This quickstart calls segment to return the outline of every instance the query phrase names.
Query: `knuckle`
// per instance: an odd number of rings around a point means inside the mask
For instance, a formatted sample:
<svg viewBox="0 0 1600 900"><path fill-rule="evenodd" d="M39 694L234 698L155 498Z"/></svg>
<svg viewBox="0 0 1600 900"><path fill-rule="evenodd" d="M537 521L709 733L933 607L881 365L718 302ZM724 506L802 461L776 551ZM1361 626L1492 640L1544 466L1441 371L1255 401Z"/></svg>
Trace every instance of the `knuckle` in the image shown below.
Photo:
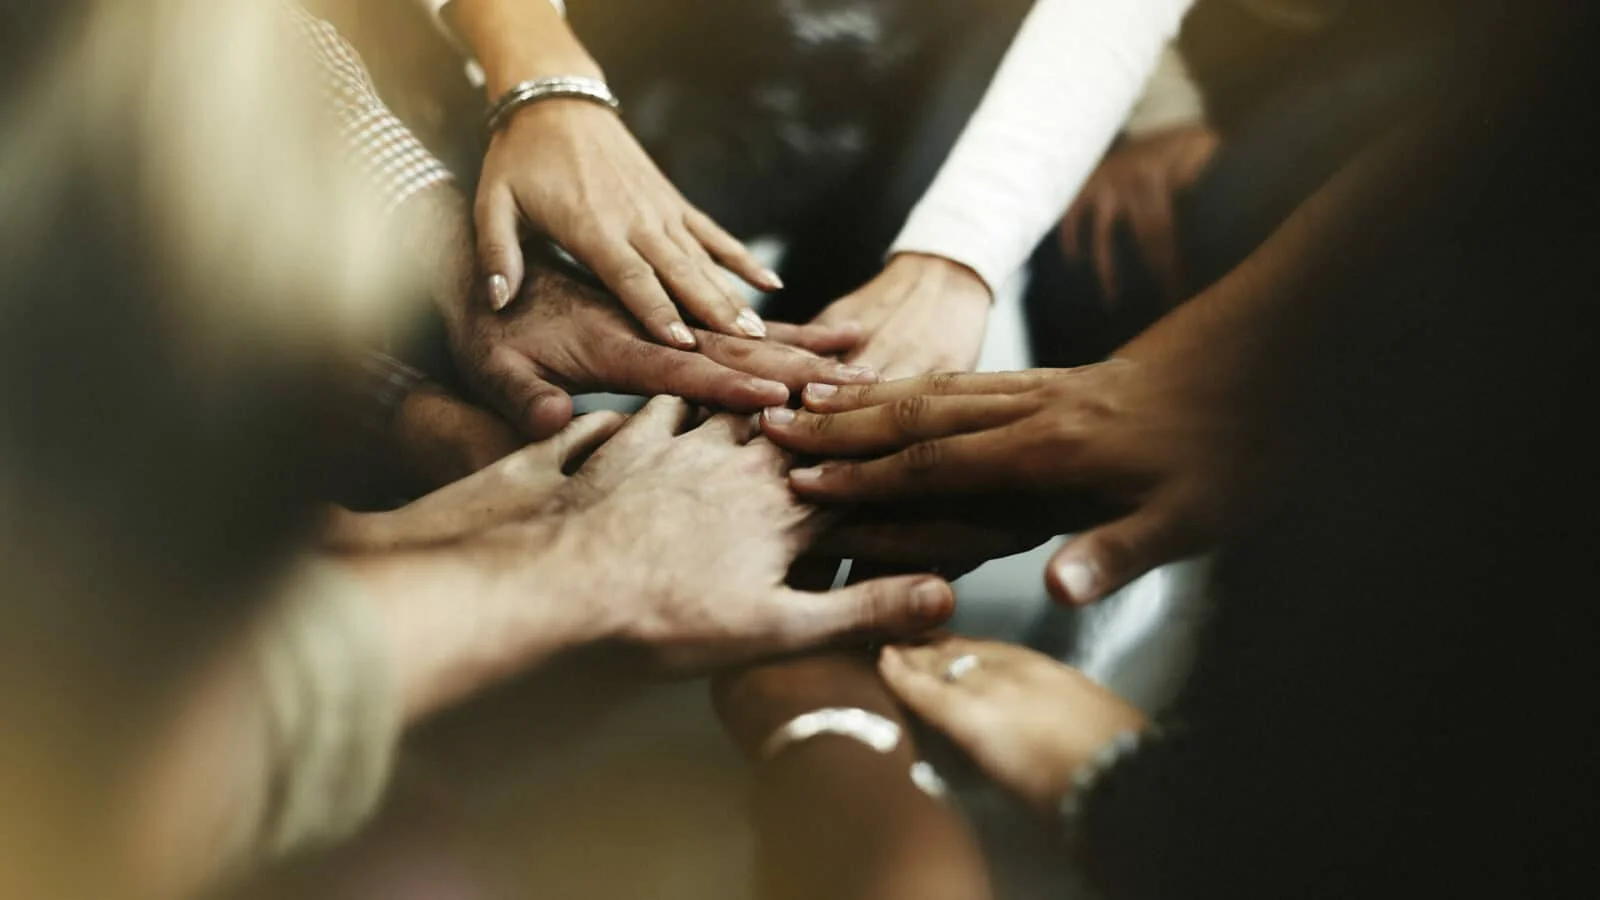
<svg viewBox="0 0 1600 900"><path fill-rule="evenodd" d="M612 273L614 278L620 283L632 286L641 285L655 281L655 271L648 265L640 261L632 260L618 264L614 267Z"/></svg>
<svg viewBox="0 0 1600 900"><path fill-rule="evenodd" d="M924 395L912 395L896 401L887 408L888 419L892 427L902 436L917 433L929 409L929 400Z"/></svg>
<svg viewBox="0 0 1600 900"><path fill-rule="evenodd" d="M830 415L813 415L805 418L807 432L814 437L824 437L834 429L835 417Z"/></svg>
<svg viewBox="0 0 1600 900"><path fill-rule="evenodd" d="M924 441L912 445L903 452L904 464L907 471L914 474L926 473L937 469L942 463L946 455L944 445L938 441Z"/></svg>
<svg viewBox="0 0 1600 900"><path fill-rule="evenodd" d="M929 377L929 382L930 391L935 394L946 395L954 392L958 384L959 373L951 371L935 373Z"/></svg>

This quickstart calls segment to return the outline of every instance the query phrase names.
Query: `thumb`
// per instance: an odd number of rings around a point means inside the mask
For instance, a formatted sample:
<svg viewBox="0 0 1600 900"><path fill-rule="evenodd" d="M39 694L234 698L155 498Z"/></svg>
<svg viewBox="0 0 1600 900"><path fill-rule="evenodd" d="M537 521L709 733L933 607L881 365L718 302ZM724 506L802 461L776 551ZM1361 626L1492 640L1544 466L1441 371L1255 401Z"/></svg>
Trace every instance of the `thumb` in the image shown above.
<svg viewBox="0 0 1600 900"><path fill-rule="evenodd" d="M479 381L486 396L501 413L531 441L545 440L565 428L572 419L573 409L571 398L566 392L544 380L531 360L515 353L503 353L494 357L483 367Z"/></svg>
<svg viewBox="0 0 1600 900"><path fill-rule="evenodd" d="M478 264L484 280L484 288L492 310L500 311L509 305L520 289L524 271L518 224L519 219L515 199L508 189L489 187L480 194L475 209Z"/></svg>
<svg viewBox="0 0 1600 900"><path fill-rule="evenodd" d="M1076 535L1056 552L1048 565L1045 578L1048 591L1058 602L1082 606L1098 601L1160 565L1180 559L1196 551L1199 542L1178 525L1178 519L1163 510L1146 508L1121 519Z"/></svg>
<svg viewBox="0 0 1600 900"><path fill-rule="evenodd" d="M795 652L847 637L895 637L921 634L944 623L954 611L955 599L952 587L940 578L924 575L884 578L863 582L825 593L808 593L782 589L780 603L786 611L778 638L781 652Z"/></svg>

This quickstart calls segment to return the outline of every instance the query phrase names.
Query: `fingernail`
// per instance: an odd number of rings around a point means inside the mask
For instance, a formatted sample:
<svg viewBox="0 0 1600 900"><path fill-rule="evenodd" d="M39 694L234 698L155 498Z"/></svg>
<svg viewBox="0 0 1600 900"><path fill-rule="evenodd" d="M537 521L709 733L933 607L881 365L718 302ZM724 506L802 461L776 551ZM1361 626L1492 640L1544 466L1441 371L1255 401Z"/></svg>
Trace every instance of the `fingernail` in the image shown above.
<svg viewBox="0 0 1600 900"><path fill-rule="evenodd" d="M832 397L838 393L838 388L833 385L822 383L811 383L806 385L803 392L806 397L817 400L823 400Z"/></svg>
<svg viewBox="0 0 1600 900"><path fill-rule="evenodd" d="M502 274L493 274L488 278L487 287L492 309L497 312L503 309L510 303L509 280Z"/></svg>
<svg viewBox="0 0 1600 900"><path fill-rule="evenodd" d="M1073 602L1085 602L1093 596L1096 582L1094 574L1086 564L1078 561L1066 561L1056 567L1057 580Z"/></svg>
<svg viewBox="0 0 1600 900"><path fill-rule="evenodd" d="M784 283L778 274L774 271L770 269L764 269L760 274L762 282L761 286L768 290L780 290L784 287Z"/></svg>
<svg viewBox="0 0 1600 900"><path fill-rule="evenodd" d="M790 390L784 383L757 378L753 378L748 381L751 390L764 398L771 398L760 404L764 406L776 406L787 402L790 396Z"/></svg>
<svg viewBox="0 0 1600 900"><path fill-rule="evenodd" d="M746 334L755 338L764 338L767 334L767 329L765 323L755 311L750 309L745 309L737 315L736 324Z"/></svg>
<svg viewBox="0 0 1600 900"><path fill-rule="evenodd" d="M914 612L918 619L929 619L942 618L945 611L948 594L946 586L938 580L926 580L913 587L912 595Z"/></svg>
<svg viewBox="0 0 1600 900"><path fill-rule="evenodd" d="M795 417L795 412L785 407L772 407L765 410L764 414L768 424L780 426L787 425L794 421Z"/></svg>
<svg viewBox="0 0 1600 900"><path fill-rule="evenodd" d="M697 344L694 336L687 326L681 323L674 323L669 326L668 330L674 340L683 347L693 347Z"/></svg>
<svg viewBox="0 0 1600 900"><path fill-rule="evenodd" d="M837 375L842 379L854 382L875 382L879 380L877 371L869 366L860 366L842 365L836 368ZM830 386L830 391L836 390Z"/></svg>
<svg viewBox="0 0 1600 900"><path fill-rule="evenodd" d="M793 470L789 473L792 482L800 485L813 486L820 484L824 476L824 468L820 466Z"/></svg>

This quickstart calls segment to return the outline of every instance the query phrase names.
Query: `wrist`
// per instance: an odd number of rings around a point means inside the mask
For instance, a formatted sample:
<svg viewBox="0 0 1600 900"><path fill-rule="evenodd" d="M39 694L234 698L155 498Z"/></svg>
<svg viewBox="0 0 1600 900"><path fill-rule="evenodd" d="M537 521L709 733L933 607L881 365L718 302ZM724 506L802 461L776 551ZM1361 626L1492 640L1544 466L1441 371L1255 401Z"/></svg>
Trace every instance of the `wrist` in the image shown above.
<svg viewBox="0 0 1600 900"><path fill-rule="evenodd" d="M918 293L925 292L942 297L980 301L985 305L992 304L994 297L989 287L976 271L963 264L942 256L915 252L900 252L891 258L886 268L886 274L891 273L907 279Z"/></svg>
<svg viewBox="0 0 1600 900"><path fill-rule="evenodd" d="M445 9L446 22L470 46L485 74L485 89L492 102L519 82L545 77L573 75L604 79L603 70L577 39L557 9L545 0L453 0Z"/></svg>
<svg viewBox="0 0 1600 900"><path fill-rule="evenodd" d="M400 688L406 722L416 721L531 667L557 653L591 639L593 629L587 605L572 602L574 583L556 550L553 525L535 523L511 526L465 543L416 551L354 555L340 561L361 584L383 623L386 642Z"/></svg>
<svg viewBox="0 0 1600 900"><path fill-rule="evenodd" d="M713 702L730 736L740 748L752 757L776 730L799 715L828 707L860 708L906 726L900 711L877 675L870 658L866 654L838 651L779 661L720 676L713 684Z"/></svg>

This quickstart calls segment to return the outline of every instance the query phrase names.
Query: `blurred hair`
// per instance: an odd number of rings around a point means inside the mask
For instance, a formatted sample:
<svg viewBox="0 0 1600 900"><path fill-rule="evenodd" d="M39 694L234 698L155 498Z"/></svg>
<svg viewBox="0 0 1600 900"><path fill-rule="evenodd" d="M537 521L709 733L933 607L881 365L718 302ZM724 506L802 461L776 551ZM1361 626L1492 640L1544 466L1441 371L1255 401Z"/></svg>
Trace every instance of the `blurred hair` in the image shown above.
<svg viewBox="0 0 1600 900"><path fill-rule="evenodd" d="M49 833L16 790L76 789L87 803L103 785L88 777L130 746L164 689L244 623L309 521L316 495L315 461L328 378L353 339L375 324L376 298L385 295L383 237L329 145L280 11L271 0L128 0L14 4L7 1L0 55L0 319L0 711L10 737L0 756L0 805ZM29 759L55 777L30 780Z"/></svg>

